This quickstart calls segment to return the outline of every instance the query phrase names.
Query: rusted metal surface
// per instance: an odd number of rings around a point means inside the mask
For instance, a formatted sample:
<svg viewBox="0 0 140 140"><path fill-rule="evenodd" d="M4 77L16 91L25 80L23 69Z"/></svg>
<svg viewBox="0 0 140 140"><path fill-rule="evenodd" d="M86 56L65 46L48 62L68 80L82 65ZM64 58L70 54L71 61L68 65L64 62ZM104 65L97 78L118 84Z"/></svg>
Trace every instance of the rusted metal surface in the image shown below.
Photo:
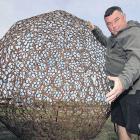
<svg viewBox="0 0 140 140"><path fill-rule="evenodd" d="M101 128L108 116L109 106L105 101L105 94L109 91L109 86L104 69L104 65L105 61L104 57L106 50L95 38L87 27L87 22L64 11L57 10L49 13L44 14L27 19L19 21L14 25L10 29L0 41L0 100L0 120L13 132L22 139L29 140L88 140L95 137Z"/></svg>

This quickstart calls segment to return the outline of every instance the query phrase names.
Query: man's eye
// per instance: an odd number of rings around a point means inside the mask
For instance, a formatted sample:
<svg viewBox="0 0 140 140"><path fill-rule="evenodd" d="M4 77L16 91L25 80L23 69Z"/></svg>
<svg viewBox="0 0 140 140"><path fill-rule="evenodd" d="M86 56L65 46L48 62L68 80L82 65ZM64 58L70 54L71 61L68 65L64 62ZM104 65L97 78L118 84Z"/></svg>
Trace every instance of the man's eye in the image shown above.
<svg viewBox="0 0 140 140"><path fill-rule="evenodd" d="M111 25L111 23L107 23L107 25Z"/></svg>

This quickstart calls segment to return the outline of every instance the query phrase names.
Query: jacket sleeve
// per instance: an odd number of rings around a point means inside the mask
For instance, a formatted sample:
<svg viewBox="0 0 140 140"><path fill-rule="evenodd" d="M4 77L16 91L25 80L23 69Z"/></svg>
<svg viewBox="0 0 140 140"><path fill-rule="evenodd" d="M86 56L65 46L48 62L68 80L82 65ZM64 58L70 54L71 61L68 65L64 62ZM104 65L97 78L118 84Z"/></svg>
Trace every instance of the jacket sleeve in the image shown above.
<svg viewBox="0 0 140 140"><path fill-rule="evenodd" d="M99 27L95 26L95 30L94 28L92 31L93 34L96 38L102 45L106 47L107 45L107 41L108 39L103 33Z"/></svg>
<svg viewBox="0 0 140 140"><path fill-rule="evenodd" d="M139 29L134 32L136 33L133 33L130 35L129 36L126 43L125 42L125 47L124 47L127 55L128 59L127 63L126 63L122 72L119 76L120 79L123 85L124 89L127 89L133 85L136 80L140 78L140 37L139 39L140 35L140 29Z"/></svg>

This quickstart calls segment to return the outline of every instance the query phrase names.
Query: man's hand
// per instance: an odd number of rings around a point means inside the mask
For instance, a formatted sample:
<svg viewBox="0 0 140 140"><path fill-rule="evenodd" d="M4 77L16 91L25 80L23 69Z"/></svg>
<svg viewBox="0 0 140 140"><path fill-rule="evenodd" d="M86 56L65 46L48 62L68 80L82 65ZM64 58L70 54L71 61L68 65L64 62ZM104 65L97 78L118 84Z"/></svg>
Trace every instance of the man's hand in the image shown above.
<svg viewBox="0 0 140 140"><path fill-rule="evenodd" d="M107 100L109 103L110 105L112 101L113 103L114 99L115 101L116 99L124 90L123 86L119 78L117 77L108 76L108 79L114 82L114 86L112 90L108 93L106 95Z"/></svg>
<svg viewBox="0 0 140 140"><path fill-rule="evenodd" d="M94 30L95 26L96 25L94 25L89 21L87 21L86 24L87 26L91 31Z"/></svg>

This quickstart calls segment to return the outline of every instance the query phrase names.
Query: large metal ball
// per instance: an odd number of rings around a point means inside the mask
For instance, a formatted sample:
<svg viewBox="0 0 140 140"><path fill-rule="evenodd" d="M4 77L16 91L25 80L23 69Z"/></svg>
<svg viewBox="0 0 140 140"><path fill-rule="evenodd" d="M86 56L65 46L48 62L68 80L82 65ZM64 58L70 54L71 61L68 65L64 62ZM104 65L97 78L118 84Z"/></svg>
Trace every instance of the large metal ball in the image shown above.
<svg viewBox="0 0 140 140"><path fill-rule="evenodd" d="M0 116L0 120L13 132L22 139L29 140L88 140L94 138L101 129L101 128L108 116L110 107L105 100L105 95L109 90L109 86L104 69L106 49L100 44L87 27L87 22L79 18L64 11L59 10L22 20L13 25L0 41Z"/></svg>

